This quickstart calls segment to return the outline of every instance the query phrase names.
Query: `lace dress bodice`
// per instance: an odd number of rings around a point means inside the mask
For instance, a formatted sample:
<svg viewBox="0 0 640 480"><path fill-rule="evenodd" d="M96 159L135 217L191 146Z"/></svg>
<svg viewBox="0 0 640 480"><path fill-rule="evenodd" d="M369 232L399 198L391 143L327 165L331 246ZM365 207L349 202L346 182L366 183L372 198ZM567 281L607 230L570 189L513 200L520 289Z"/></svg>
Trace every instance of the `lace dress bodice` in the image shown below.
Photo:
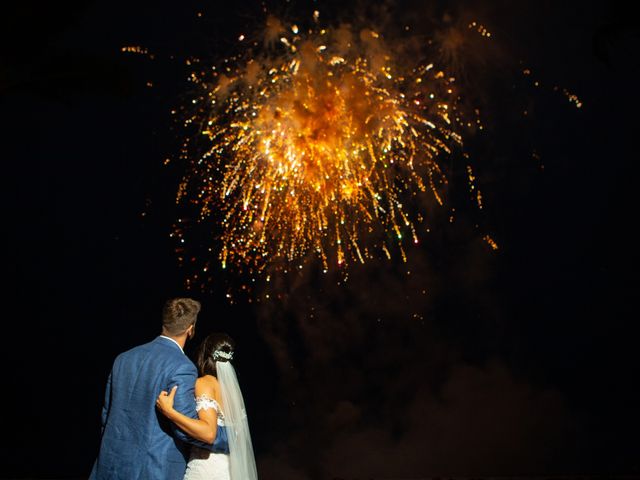
<svg viewBox="0 0 640 480"><path fill-rule="evenodd" d="M198 412L201 410L214 409L217 413L217 426L225 426L224 418L224 414L218 402L214 399L205 394L195 397L196 407L196 411Z"/></svg>

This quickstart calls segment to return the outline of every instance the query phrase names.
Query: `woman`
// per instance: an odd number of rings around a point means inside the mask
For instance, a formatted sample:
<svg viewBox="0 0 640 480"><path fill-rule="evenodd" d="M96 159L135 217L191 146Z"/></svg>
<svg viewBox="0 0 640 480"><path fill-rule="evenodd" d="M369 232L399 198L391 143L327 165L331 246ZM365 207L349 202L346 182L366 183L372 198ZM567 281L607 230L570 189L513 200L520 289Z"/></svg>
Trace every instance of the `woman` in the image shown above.
<svg viewBox="0 0 640 480"><path fill-rule="evenodd" d="M193 419L182 414L173 408L173 400L176 386L169 394L165 391L161 392L156 403L159 410L182 430L192 437L207 443L213 443L216 437L228 437L228 453L214 453L193 446L186 470L184 480L257 480L257 474L244 403L231 360L234 352L234 342L228 335L215 333L208 336L198 347L196 361L200 377L196 380L195 390L198 419Z"/></svg>

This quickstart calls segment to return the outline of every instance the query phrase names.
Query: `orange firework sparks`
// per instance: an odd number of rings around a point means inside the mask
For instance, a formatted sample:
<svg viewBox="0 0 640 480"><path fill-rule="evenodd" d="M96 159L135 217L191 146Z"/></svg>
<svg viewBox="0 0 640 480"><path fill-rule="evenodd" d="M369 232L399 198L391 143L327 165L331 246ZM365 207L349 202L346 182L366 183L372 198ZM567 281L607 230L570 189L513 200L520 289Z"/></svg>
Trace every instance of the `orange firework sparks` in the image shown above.
<svg viewBox="0 0 640 480"><path fill-rule="evenodd" d="M199 90L184 124L198 127L207 147L194 154L195 143L190 137L183 147L183 159L190 164L178 190L177 202L196 206L200 221L211 221L220 232L219 260L224 268L231 265L256 272L268 265L297 265L315 256L326 269L381 255L391 257L395 251L405 259L404 242L418 243L427 215L422 206L431 199L442 206L448 178L439 163L440 159L462 149L464 128L472 124L478 127L480 120L463 116L455 79L431 63L410 64L395 57L396 50L379 33L366 28L356 32L350 27L302 29L269 16L264 42L252 42L246 55L225 61L222 68L195 72L189 77ZM185 234L181 223L174 233L182 242ZM469 166L469 179L473 190L473 173ZM246 43L244 34L238 40Z"/></svg>

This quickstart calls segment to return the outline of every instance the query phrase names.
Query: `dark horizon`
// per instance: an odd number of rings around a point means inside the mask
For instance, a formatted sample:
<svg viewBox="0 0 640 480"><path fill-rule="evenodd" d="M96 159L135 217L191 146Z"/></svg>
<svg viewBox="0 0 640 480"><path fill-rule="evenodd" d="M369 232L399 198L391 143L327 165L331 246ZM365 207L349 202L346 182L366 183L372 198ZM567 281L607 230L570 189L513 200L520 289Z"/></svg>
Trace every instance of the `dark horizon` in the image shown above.
<svg viewBox="0 0 640 480"><path fill-rule="evenodd" d="M2 19L0 102L4 114L6 234L9 290L2 363L10 377L5 432L9 438L0 478L65 478L87 476L98 448L100 408L107 376L115 355L159 335L162 303L172 296L191 296L203 302L196 338L186 346L191 359L199 341L212 331L227 331L238 343L236 366L247 404L259 471L264 478L584 478L640 476L638 332L632 311L636 296L637 244L632 221L637 216L635 128L637 124L640 32L621 5L537 2L510 3L397 1L386 4L394 24L438 25L442 18L479 18L489 26L501 51L485 67L498 70L497 80L469 79L486 87L487 109L496 119L476 148L478 182L485 200L481 217L463 207L452 224L444 211L435 216L433 231L419 246L407 248L408 264L397 258L350 266L346 282L343 274L316 275L313 265L275 286L283 297L254 303L227 301L227 284L234 276L216 277L209 293L186 291L169 232L178 212L174 203L181 165L162 166L181 144L170 113L187 93L185 58L193 54L218 61L236 52L238 34L261 28L265 16L260 2L218 5L197 1L129 4L97 0L54 5L25 2L8 8ZM354 16L359 2L268 2L268 11L292 19L306 18L317 8L328 25ZM530 67L542 85L526 97L532 119L526 129L510 117L516 81L508 75L523 65ZM124 54L120 49L132 45L146 46L156 57ZM459 169L456 196L466 198L464 171ZM584 103L579 110L560 92L564 87ZM481 236L489 232L500 247L494 252Z"/></svg>

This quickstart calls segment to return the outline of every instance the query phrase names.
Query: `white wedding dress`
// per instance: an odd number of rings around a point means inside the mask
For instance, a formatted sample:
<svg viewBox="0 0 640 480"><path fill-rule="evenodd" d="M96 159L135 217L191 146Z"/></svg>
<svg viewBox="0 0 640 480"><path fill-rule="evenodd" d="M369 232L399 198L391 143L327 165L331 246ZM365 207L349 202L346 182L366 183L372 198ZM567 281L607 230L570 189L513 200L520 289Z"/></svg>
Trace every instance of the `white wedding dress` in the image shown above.
<svg viewBox="0 0 640 480"><path fill-rule="evenodd" d="M219 433L224 429L225 438L228 443L228 454L222 453L215 453L192 446L191 456L187 466L184 480L258 480L257 472L245 406L234 368L230 361L216 361L216 368L217 376L220 386L221 400L224 407L224 414L216 399L203 395L196 398L196 411L211 408L217 411L217 422Z"/></svg>
<svg viewBox="0 0 640 480"><path fill-rule="evenodd" d="M184 480L230 480L230 466L229 455L224 453L214 453L198 447L192 446L190 458L187 464ZM210 409L214 409L217 413L217 423L218 427L225 427L225 418L221 408L217 401L205 395L196 398L196 411Z"/></svg>

